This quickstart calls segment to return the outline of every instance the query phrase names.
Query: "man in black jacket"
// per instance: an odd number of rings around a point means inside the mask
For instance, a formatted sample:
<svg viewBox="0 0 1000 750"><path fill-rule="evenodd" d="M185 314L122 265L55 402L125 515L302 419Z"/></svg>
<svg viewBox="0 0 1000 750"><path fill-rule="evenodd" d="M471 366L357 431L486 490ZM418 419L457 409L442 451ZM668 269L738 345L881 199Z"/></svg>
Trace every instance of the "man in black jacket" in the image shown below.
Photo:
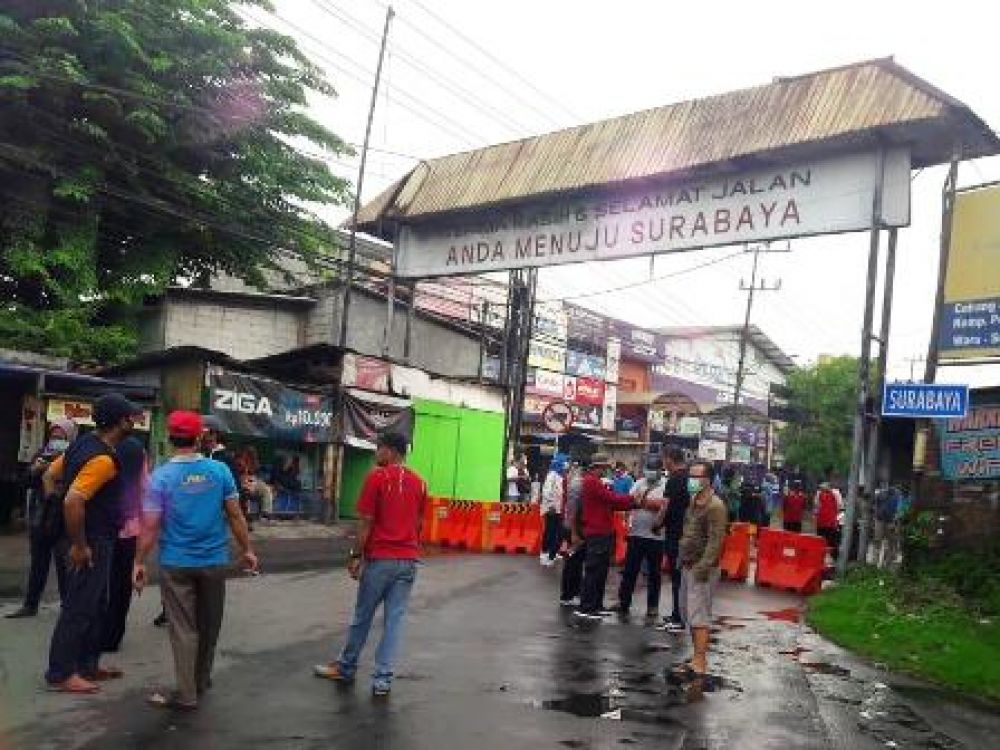
<svg viewBox="0 0 1000 750"><path fill-rule="evenodd" d="M684 452L677 448L666 449L665 464L668 474L665 493L668 502L658 523L665 528L665 554L670 566L672 597L672 613L665 621L664 626L668 631L683 632L684 626L679 607L680 603L681 569L678 561L679 553L679 541L683 531L684 519L690 500L687 484L687 468Z"/></svg>

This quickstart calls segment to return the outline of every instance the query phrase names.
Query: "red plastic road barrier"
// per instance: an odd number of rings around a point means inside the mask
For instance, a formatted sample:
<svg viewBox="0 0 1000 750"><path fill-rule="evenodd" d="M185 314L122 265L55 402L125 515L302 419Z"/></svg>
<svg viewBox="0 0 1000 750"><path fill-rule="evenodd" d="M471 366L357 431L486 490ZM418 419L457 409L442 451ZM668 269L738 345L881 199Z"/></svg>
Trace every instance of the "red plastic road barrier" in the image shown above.
<svg viewBox="0 0 1000 750"><path fill-rule="evenodd" d="M477 551L482 551L483 508L481 503L465 501L453 501L448 504L446 517L439 521L439 541L442 546Z"/></svg>
<svg viewBox="0 0 1000 750"><path fill-rule="evenodd" d="M614 527L615 543L613 561L615 565L620 565L624 564L627 548L628 522L625 513L618 512L614 514Z"/></svg>
<svg viewBox="0 0 1000 750"><path fill-rule="evenodd" d="M542 532L541 521L537 506L521 503L494 503L487 509L485 523L487 540L485 546L485 550L509 554L523 553L538 554L541 548L541 538Z"/></svg>
<svg viewBox="0 0 1000 750"><path fill-rule="evenodd" d="M438 544L440 541L441 521L447 518L448 514L448 499L437 497L431 497L425 508L423 525L421 535L421 542L428 544Z"/></svg>
<svg viewBox="0 0 1000 750"><path fill-rule="evenodd" d="M774 587L812 595L820 590L826 555L826 544L823 538L815 535L799 534L769 528L759 530L756 576L757 585Z"/></svg>
<svg viewBox="0 0 1000 750"><path fill-rule="evenodd" d="M751 531L750 524L742 523L732 523L729 532L724 539L720 563L721 572L729 579L734 580L744 581L748 578L751 546Z"/></svg>

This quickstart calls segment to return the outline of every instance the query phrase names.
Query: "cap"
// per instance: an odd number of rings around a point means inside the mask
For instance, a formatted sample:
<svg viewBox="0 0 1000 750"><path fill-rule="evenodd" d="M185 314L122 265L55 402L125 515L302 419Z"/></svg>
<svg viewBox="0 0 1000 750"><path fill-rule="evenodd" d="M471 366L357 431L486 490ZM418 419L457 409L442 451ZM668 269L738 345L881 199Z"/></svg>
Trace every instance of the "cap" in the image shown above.
<svg viewBox="0 0 1000 750"><path fill-rule="evenodd" d="M194 439L200 436L203 430L203 421L201 416L195 412L179 410L173 412L168 416L167 423L167 431L169 436L184 439Z"/></svg>
<svg viewBox="0 0 1000 750"><path fill-rule="evenodd" d="M377 447L383 446L391 448L401 455L405 455L408 444L407 439L401 433L395 432L387 432L379 435L377 439Z"/></svg>
<svg viewBox="0 0 1000 750"><path fill-rule="evenodd" d="M94 403L93 417L96 428L108 428L127 417L142 413L142 409L120 394L112 392L102 396Z"/></svg>

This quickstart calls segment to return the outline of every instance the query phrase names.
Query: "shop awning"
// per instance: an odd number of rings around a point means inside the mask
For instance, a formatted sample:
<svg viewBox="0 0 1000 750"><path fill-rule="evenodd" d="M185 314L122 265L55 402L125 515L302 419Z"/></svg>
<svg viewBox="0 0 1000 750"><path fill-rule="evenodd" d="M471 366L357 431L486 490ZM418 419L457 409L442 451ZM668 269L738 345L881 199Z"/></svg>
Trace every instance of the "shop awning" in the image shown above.
<svg viewBox="0 0 1000 750"><path fill-rule="evenodd" d="M40 376L44 376L44 392L95 397L108 392L118 392L130 398L142 401L154 401L156 397L156 388L75 372L56 370L34 366L0 362L0 382L9 383L17 383L23 386L35 387Z"/></svg>

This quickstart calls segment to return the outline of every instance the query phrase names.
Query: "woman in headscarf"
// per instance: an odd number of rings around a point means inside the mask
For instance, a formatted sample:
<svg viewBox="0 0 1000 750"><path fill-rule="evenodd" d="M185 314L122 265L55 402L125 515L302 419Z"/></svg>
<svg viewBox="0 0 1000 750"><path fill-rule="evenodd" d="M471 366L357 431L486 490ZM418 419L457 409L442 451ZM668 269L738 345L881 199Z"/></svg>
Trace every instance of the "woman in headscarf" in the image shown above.
<svg viewBox="0 0 1000 750"><path fill-rule="evenodd" d="M541 490L540 509L544 524L543 547L540 556L540 563L544 566L551 566L555 561L563 540L562 529L562 514L565 503L566 490L564 477L568 462L568 456L557 452L551 461L549 471Z"/></svg>
<svg viewBox="0 0 1000 750"><path fill-rule="evenodd" d="M46 443L33 459L28 467L28 511L30 564L25 598L21 608L6 616L11 619L36 616L41 596L47 584L51 560L55 557L55 563L60 599L64 591L65 562L56 552L56 546L61 530L61 506L57 504L58 498L45 498L40 479L51 463L64 452L77 435L79 429L71 419L59 419L50 423Z"/></svg>

